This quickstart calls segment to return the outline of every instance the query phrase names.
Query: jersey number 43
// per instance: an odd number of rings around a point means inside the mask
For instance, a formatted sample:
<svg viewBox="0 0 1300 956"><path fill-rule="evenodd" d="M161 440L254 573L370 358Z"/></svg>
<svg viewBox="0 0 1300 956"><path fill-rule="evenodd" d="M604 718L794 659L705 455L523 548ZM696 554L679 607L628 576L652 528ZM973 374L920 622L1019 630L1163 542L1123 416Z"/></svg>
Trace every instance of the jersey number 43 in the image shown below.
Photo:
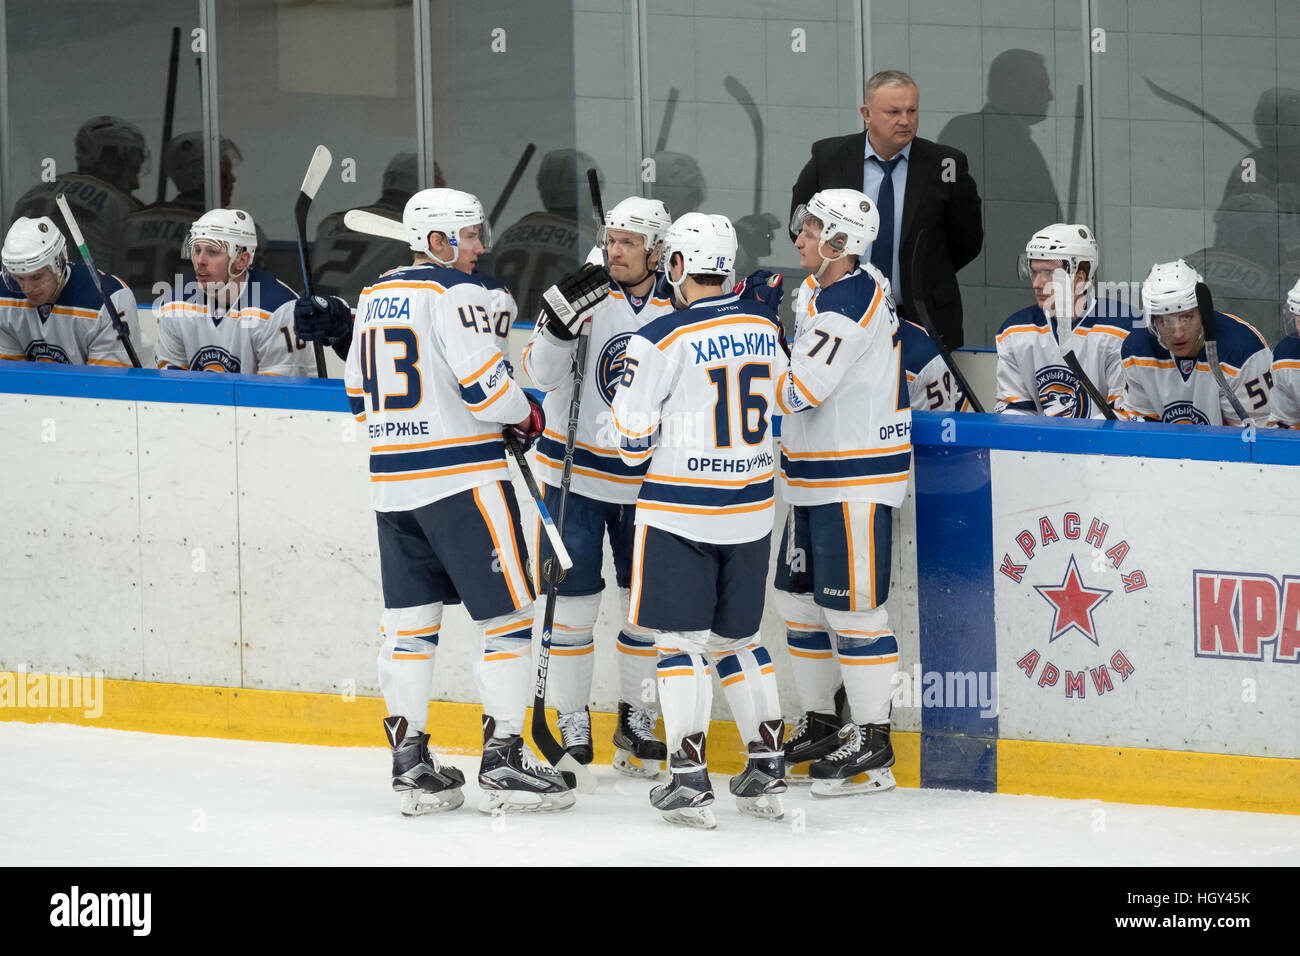
<svg viewBox="0 0 1300 956"><path fill-rule="evenodd" d="M418 367L419 345L415 331L408 327L377 327L368 329L362 333L360 363L364 391L368 396L371 413L383 410L409 410L419 405L422 397L422 385ZM394 354L394 348L379 349L378 342L381 332L384 346L401 346L401 354ZM378 358L391 361L391 371L386 363L381 369ZM386 391L391 386L400 386L400 390ZM400 383L395 377L399 375L403 377Z"/></svg>

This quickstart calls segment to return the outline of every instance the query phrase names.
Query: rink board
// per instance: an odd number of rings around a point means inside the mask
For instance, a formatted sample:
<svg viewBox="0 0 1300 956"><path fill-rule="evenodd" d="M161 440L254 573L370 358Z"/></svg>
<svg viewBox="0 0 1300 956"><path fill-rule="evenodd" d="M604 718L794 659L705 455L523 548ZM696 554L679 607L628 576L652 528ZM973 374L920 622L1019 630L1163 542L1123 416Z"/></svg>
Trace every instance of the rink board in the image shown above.
<svg viewBox="0 0 1300 956"><path fill-rule="evenodd" d="M1300 521L1289 507L1300 436L1152 426L1012 421L921 413L915 416L916 481L897 520L890 616L901 646L893 712L902 784L1239 808L1297 810L1298 711L1295 648L1300 596ZM0 371L0 404L11 515L4 528L1 579L11 625L0 647L0 672L103 673L111 689L100 725L179 733L373 745L381 709L374 664L380 603L376 538L367 500L365 438L352 421L339 383L198 374L15 366ZM478 738L472 665L478 647L462 609L448 608L438 654L433 725L447 728L442 747L473 750ZM769 601L761 631L776 663L784 713L797 714L782 625ZM618 697L614 654L598 652L592 698L599 738ZM739 744L718 691L712 754L739 767ZM67 711L0 707L0 719L73 719ZM598 634L611 635L620 611L612 586L602 604Z"/></svg>

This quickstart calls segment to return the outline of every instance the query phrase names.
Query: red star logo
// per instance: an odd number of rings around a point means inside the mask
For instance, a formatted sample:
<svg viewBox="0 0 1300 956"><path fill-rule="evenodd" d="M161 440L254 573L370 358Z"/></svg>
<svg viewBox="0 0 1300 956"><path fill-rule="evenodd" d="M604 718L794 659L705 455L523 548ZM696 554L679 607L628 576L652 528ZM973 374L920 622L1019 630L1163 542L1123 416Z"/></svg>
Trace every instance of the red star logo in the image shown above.
<svg viewBox="0 0 1300 956"><path fill-rule="evenodd" d="M1071 555L1063 582L1058 586L1034 586L1041 596L1055 608L1054 618L1049 643L1053 642L1072 628L1077 629L1095 645L1099 644L1092 615L1095 608L1112 594L1112 590L1084 587L1073 555Z"/></svg>

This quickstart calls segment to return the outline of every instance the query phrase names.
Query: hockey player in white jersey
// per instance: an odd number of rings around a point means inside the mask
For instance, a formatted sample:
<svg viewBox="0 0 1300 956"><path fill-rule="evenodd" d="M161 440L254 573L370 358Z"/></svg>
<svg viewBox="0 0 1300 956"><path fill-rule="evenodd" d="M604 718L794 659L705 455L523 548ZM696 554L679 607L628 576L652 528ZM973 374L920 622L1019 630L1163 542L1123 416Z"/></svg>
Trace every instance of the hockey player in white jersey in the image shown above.
<svg viewBox="0 0 1300 956"><path fill-rule="evenodd" d="M63 222L56 208L56 196L66 196L94 260L105 267L114 263L115 246L124 217L143 205L132 193L140 187L140 176L150 172L150 154L142 132L135 124L117 117L103 115L90 118L79 128L74 141L76 172L59 173L52 182L39 182L18 199L14 209L14 217L50 217L53 222ZM65 230L65 239L72 239Z"/></svg>
<svg viewBox="0 0 1300 956"><path fill-rule="evenodd" d="M638 330L629 340L612 408L620 455L628 465L648 464L636 504L630 622L654 633L659 690L670 754L671 783L651 789L650 802L671 822L710 828L715 825L705 749L712 695L708 658L712 656L749 757L746 768L729 782L741 811L774 819L782 815L784 729L770 655L758 644L774 509L774 464L770 426L776 383L787 363L779 344L776 315L766 304L730 293L737 246L734 227L725 217L691 212L672 223L665 240L665 268L680 311L666 314Z"/></svg>
<svg viewBox="0 0 1300 956"><path fill-rule="evenodd" d="M923 327L912 322L900 320L902 359L908 386L910 405L913 410L932 411L972 411L972 407L961 386L944 359L937 345Z"/></svg>
<svg viewBox="0 0 1300 956"><path fill-rule="evenodd" d="M1142 299L1147 327L1133 330L1121 349L1125 380L1124 412L1131 419L1186 424L1242 426L1267 424L1269 412L1273 356L1264 339L1251 325L1232 315L1215 311L1216 338L1220 368L1228 385L1246 413L1246 421L1241 420L1219 388L1206 359L1204 331L1196 297L1196 283L1203 281L1200 275L1182 260L1154 265L1142 286Z"/></svg>
<svg viewBox="0 0 1300 956"><path fill-rule="evenodd" d="M1113 408L1123 397L1123 372L1120 355L1124 340L1140 319L1119 301L1098 298L1094 288L1100 253L1092 232L1086 225L1058 223L1041 228L1028 242L1018 264L1021 278L1031 282L1036 304L1015 313L1004 322L997 336L997 378L995 411L1006 414L1099 419L1104 417L1063 357L1058 318L1066 308L1072 318L1065 336L1086 376ZM1063 285L1053 281L1058 270L1066 273ZM1057 298L1068 294L1070 302L1057 302Z"/></svg>
<svg viewBox="0 0 1300 956"><path fill-rule="evenodd" d="M184 244L183 257L193 263L194 281L171 286L160 303L156 357L159 368L250 374L270 374L308 377L315 373L314 357L307 342L295 336L293 326L295 293L268 273L250 266L258 242L252 217L240 209L214 209L194 221Z"/></svg>
<svg viewBox="0 0 1300 956"><path fill-rule="evenodd" d="M911 409L901 358L901 329L881 274L861 257L879 231L879 217L873 202L855 189L822 190L796 210L791 224L802 267L813 273L797 292L789 371L778 384L778 402L783 412L781 462L785 499L792 506L778 555L777 604L785 621L797 691L805 711L784 750L792 780L812 779L814 795L831 796L887 790L894 786L890 720L891 682L899 651L884 605L889 590L892 547L892 513L903 501L911 468ZM842 681L852 720L841 727L835 714L834 693Z"/></svg>
<svg viewBox="0 0 1300 956"><path fill-rule="evenodd" d="M57 363L130 367L129 356L111 320L87 266L68 262L66 239L49 218L18 218L6 234L2 248L3 284L0 288L0 359ZM133 339L137 333L136 304L129 290L115 277L100 273L100 281Z"/></svg>
<svg viewBox="0 0 1300 956"><path fill-rule="evenodd" d="M1285 334L1273 350L1272 379L1269 424L1277 427L1290 428L1300 428L1300 279L1287 293L1283 319L1283 327Z"/></svg>
<svg viewBox="0 0 1300 956"><path fill-rule="evenodd" d="M490 293L456 265L472 264L491 242L479 199L451 188L417 191L403 210L415 262L383 275L362 292L344 383L354 415L366 424L370 445L371 503L377 518L384 606L378 678L390 713L383 723L393 752L392 787L403 795L404 814L457 808L462 802L463 774L430 754L425 726L444 604L463 602L479 633L481 651L472 669L483 701L484 748L479 775L483 812L564 809L575 801L559 774L533 760L520 737L531 692L532 584L526 571L527 552L506 464L502 425L507 423L526 446L542 432L543 413L511 379L490 322Z"/></svg>
<svg viewBox="0 0 1300 956"><path fill-rule="evenodd" d="M671 223L666 207L657 200L629 196L607 212L600 241L608 258L611 287L607 298L590 311L589 343L563 536L575 564L559 583L548 679L565 748L581 765L592 762L593 748L588 707L595 654L593 632L605 583L601 573L605 538L610 539L623 622L617 638L619 693L614 768L633 776L656 776L668 757L664 744L653 735L657 717L653 692L657 657L652 633L627 619L630 597L635 506L638 489L648 463L624 464L618 453L619 439L611 424L611 406L623 369L627 343L635 332L672 310L670 287L659 273L662 241ZM537 457L548 508L557 514L579 328L569 326L543 298L543 311L524 354L523 367L546 395L544 406L550 426L538 441ZM539 568L552 554L538 531ZM593 267L589 265L561 282L583 281Z"/></svg>

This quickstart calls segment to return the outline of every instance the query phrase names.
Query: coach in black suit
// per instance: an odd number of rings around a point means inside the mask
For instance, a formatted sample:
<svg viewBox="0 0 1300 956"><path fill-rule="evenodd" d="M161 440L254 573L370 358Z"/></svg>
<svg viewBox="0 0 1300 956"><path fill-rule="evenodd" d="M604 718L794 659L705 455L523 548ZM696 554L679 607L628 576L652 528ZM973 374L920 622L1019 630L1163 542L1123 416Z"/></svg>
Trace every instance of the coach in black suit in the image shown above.
<svg viewBox="0 0 1300 956"><path fill-rule="evenodd" d="M867 256L889 277L901 317L916 319L915 298L920 292L947 347L955 348L963 344L961 298L955 273L978 256L983 240L980 199L963 152L916 137L919 95L915 81L905 72L890 70L875 74L865 86L864 104L859 111L867 127L865 132L820 140L813 145L811 155L792 190L791 212L822 188L857 188L876 201L881 213L881 232ZM925 289L912 288L913 261L919 255ZM924 247L918 250L918 238L924 230Z"/></svg>

